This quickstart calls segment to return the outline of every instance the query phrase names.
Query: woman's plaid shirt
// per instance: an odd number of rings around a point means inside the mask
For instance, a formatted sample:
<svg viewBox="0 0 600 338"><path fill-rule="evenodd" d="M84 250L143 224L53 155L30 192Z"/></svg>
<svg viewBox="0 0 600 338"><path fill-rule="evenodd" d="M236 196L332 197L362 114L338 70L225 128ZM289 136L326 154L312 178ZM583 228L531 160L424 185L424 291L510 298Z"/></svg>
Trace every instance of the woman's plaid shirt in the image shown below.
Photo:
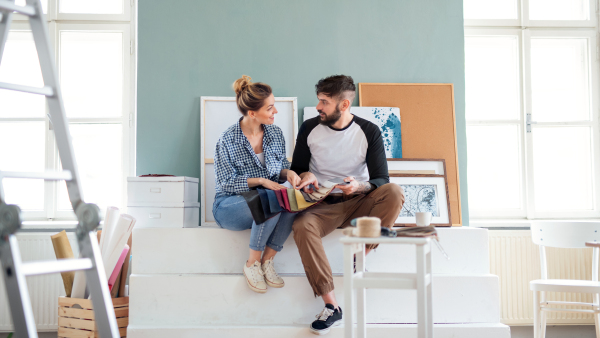
<svg viewBox="0 0 600 338"><path fill-rule="evenodd" d="M238 194L250 190L247 183L247 178L265 178L277 182L282 169L290 169L290 164L286 156L285 140L281 129L275 125L264 125L263 147L266 169L261 163L241 129L239 121L227 129L220 137L216 146L214 162L214 166L216 181L216 194L215 198Z"/></svg>

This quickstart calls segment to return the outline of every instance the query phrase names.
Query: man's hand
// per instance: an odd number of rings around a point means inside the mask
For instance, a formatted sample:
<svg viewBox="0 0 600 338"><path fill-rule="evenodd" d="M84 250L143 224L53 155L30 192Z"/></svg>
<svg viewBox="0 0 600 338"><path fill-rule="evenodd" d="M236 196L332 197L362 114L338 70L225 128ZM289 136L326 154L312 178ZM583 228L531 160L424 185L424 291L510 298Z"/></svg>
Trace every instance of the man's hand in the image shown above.
<svg viewBox="0 0 600 338"><path fill-rule="evenodd" d="M299 186L298 184L297 189L303 189L304 187L304 192L307 193L313 193L313 189L308 186L311 184L317 189L319 188L318 182L316 177L313 173L309 172L305 172L300 175L301 180Z"/></svg>
<svg viewBox="0 0 600 338"><path fill-rule="evenodd" d="M369 192L374 187L368 182L356 181L354 177L348 177L343 180L350 183L342 185L336 185L336 187L342 191L344 195L357 194L361 194Z"/></svg>

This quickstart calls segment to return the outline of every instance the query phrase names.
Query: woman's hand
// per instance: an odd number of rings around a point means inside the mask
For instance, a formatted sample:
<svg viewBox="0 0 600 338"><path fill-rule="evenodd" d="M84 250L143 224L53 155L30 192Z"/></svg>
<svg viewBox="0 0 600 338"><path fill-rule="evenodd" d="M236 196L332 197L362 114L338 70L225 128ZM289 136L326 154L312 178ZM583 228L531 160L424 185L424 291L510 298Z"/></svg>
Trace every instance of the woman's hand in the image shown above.
<svg viewBox="0 0 600 338"><path fill-rule="evenodd" d="M276 182L274 182L268 179L264 179L263 177L261 184L264 188L271 190L277 190L286 189L286 187Z"/></svg>
<svg viewBox="0 0 600 338"><path fill-rule="evenodd" d="M287 181L291 184L294 189L298 189L298 188L299 183L300 185L301 179L294 171L290 170L288 170L287 173Z"/></svg>

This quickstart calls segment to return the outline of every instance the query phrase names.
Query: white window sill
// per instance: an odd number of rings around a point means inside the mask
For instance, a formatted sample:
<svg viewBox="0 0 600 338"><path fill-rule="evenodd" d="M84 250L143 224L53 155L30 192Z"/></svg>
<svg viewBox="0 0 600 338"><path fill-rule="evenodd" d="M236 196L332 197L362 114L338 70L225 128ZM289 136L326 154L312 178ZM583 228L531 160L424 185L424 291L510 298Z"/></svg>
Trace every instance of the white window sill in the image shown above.
<svg viewBox="0 0 600 338"><path fill-rule="evenodd" d="M39 231L48 230L68 230L73 229L73 230L77 227L78 221L68 221L62 220L60 221L24 221L23 223L22 230L41 230ZM103 220L98 228L101 229L103 224Z"/></svg>
<svg viewBox="0 0 600 338"><path fill-rule="evenodd" d="M481 219L473 219L469 222L470 227L495 229L494 228L516 229L530 229L531 223L537 221L537 220L517 219L489 219L485 220ZM538 221L545 221L568 222L574 221L579 222L583 221L586 222L600 222L600 219L579 219L573 220L563 219L551 220L545 219L541 219Z"/></svg>

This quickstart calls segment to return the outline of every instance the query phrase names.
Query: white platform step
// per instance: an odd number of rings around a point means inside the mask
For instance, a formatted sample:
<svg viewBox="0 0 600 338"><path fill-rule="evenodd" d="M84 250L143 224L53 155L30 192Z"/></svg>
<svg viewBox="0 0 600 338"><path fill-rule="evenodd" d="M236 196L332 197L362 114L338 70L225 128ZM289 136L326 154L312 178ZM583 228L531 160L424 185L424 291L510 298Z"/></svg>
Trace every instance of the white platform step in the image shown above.
<svg viewBox="0 0 600 338"><path fill-rule="evenodd" d="M127 337L132 338L162 338L166 337L193 338L201 337L206 338L279 338L283 337L306 338L317 337L308 331L307 325L283 326L258 326L216 327L184 327L172 328L150 327L140 327L130 324L128 328ZM434 337L439 338L511 338L510 328L502 324L435 324L434 329ZM413 324L372 324L367 326L367 334L369 338L387 338L392 337L417 338L417 326ZM344 338L343 325L332 329L326 337L331 338Z"/></svg>
<svg viewBox="0 0 600 338"><path fill-rule="evenodd" d="M238 232L212 227L187 228L154 228L134 229L133 236L134 247L132 268L134 273L141 274L168 273L240 273L241 267L248 256L250 230ZM454 275L489 274L488 229L464 228L438 228L441 243L451 259L447 261L437 248L433 246L433 273ZM367 269L372 272L412 272L416 271L414 246L383 245L367 256ZM275 260L277 270L281 273L305 273L292 234ZM334 273L342 273L343 249L339 239L342 235L342 230L337 230L322 240Z"/></svg>
<svg viewBox="0 0 600 338"><path fill-rule="evenodd" d="M242 275L181 274L147 275L133 274L130 278L130 324L134 326L158 325L177 328L183 326L200 326L257 325L304 325L312 322L323 306L322 300L314 296L305 276L283 276L287 286L280 289L269 288L268 292L264 294L255 293L247 287L245 279ZM433 279L433 323L499 323L500 314L498 277L494 275L468 276L436 275ZM381 290L369 289L367 293L367 323L416 323L416 290ZM343 306L343 277L338 276L334 278L337 299Z"/></svg>

